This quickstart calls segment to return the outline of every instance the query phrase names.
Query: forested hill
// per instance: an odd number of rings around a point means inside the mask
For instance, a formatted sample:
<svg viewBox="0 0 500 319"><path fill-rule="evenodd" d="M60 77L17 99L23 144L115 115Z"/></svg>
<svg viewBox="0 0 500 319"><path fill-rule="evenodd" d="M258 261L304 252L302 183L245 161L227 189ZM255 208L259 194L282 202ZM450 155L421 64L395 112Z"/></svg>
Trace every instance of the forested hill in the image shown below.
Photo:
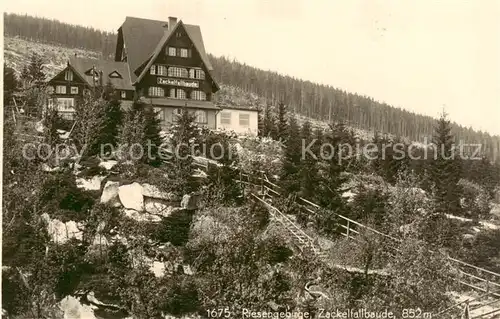
<svg viewBox="0 0 500 319"><path fill-rule="evenodd" d="M116 34L77 25L68 24L55 20L25 15L21 15L10 13L4 13L4 36L19 37L28 40L61 45L72 48L86 49L93 51L102 52L104 57L110 57L114 55L116 44Z"/></svg>
<svg viewBox="0 0 500 319"><path fill-rule="evenodd" d="M430 136L433 131L435 119L431 117L417 114L376 101L369 97L335 88L281 75L275 72L266 71L220 57L210 56L214 67L215 78L220 83L238 87L248 92L253 92L261 97L260 101L268 101L272 104L282 101L292 110L299 114L322 121L339 120L347 122L350 126L369 131L376 131L409 138L414 141L422 141L425 136ZM103 52L103 56L111 57L116 41L116 35L90 28L62 23L58 21L24 15L4 14L5 36L16 36L30 40L62 45L73 48L83 48L94 51ZM500 136L493 136L454 124L452 128L453 132L458 139L467 143L482 143L486 154L491 158L500 158ZM263 103L253 100L249 103Z"/></svg>

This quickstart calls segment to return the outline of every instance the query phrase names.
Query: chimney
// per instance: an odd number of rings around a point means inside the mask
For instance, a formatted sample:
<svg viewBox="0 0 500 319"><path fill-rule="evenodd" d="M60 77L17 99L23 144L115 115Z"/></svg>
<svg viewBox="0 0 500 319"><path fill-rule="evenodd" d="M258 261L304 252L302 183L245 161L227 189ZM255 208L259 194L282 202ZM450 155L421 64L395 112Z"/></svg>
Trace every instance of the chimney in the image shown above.
<svg viewBox="0 0 500 319"><path fill-rule="evenodd" d="M177 22L177 17L168 17L168 26L169 26L168 30L171 31L172 31L175 26Z"/></svg>

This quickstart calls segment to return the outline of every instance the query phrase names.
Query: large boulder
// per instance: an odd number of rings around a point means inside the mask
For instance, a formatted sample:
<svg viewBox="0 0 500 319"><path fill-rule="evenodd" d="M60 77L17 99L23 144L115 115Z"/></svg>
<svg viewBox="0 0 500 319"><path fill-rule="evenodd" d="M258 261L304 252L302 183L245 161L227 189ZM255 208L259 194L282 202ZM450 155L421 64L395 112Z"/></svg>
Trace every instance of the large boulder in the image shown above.
<svg viewBox="0 0 500 319"><path fill-rule="evenodd" d="M143 184L142 185L142 195L146 197L149 197L158 199L162 199L168 201L179 201L180 199L176 194L163 191L160 190L157 186L146 183L145 183Z"/></svg>
<svg viewBox="0 0 500 319"><path fill-rule="evenodd" d="M101 176L97 175L99 176L94 176L90 179L79 178L76 180L77 186L77 187L86 189L87 190L100 190L101 186L101 182L105 179L105 176Z"/></svg>
<svg viewBox="0 0 500 319"><path fill-rule="evenodd" d="M105 185L102 193L101 196L100 202L103 203L108 204L114 207L118 207L122 205L121 204L119 197L119 182L112 181L108 181Z"/></svg>
<svg viewBox="0 0 500 319"><path fill-rule="evenodd" d="M190 193L192 194L185 194L182 199L181 203L181 207L184 209L190 210L197 209L199 197L199 195L194 193Z"/></svg>
<svg viewBox="0 0 500 319"><path fill-rule="evenodd" d="M127 185L120 186L118 193L120 201L125 208L134 210L138 211L142 211L144 207L144 204L142 192L142 186L138 183L134 182L134 183Z"/></svg>
<svg viewBox="0 0 500 319"><path fill-rule="evenodd" d="M64 314L64 318L81 319L95 319L97 318L94 314L92 307L88 305L83 305L79 300L72 296L67 296L61 300L59 304L61 309Z"/></svg>
<svg viewBox="0 0 500 319"><path fill-rule="evenodd" d="M143 211L141 212L131 209L125 209L124 211L124 215L129 218L133 219L139 222L151 222L156 223L161 221L162 219L163 218L155 214L151 214Z"/></svg>
<svg viewBox="0 0 500 319"><path fill-rule="evenodd" d="M43 213L41 217L45 222L47 226L47 230L50 237L53 242L58 244L62 244L66 243L69 239L74 238L82 240L83 233L82 230L83 226L75 221L69 221L65 223L57 219L51 219L47 213Z"/></svg>
<svg viewBox="0 0 500 319"><path fill-rule="evenodd" d="M146 197L144 200L144 207L146 211L146 212L164 217L167 217L175 210L179 208L169 205L166 201L159 199Z"/></svg>

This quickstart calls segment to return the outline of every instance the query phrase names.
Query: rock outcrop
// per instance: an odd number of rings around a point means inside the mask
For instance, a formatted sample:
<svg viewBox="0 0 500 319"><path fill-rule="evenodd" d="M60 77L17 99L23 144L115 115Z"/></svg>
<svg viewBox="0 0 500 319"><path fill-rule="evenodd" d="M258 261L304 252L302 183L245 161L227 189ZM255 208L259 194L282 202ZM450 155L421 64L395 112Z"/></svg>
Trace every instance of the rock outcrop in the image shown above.
<svg viewBox="0 0 500 319"><path fill-rule="evenodd" d="M118 193L120 201L125 208L134 210L138 211L142 211L144 207L144 202L142 192L142 187L139 183L135 182L128 185L123 185L119 187Z"/></svg>

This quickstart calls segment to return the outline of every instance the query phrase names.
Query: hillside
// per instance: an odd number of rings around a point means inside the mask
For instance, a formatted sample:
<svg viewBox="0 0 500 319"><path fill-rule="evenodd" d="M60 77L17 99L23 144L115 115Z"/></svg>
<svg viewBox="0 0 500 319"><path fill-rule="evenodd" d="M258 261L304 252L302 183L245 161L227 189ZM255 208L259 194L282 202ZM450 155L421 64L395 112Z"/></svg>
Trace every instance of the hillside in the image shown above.
<svg viewBox="0 0 500 319"><path fill-rule="evenodd" d="M276 104L281 101L297 114L319 121L345 121L349 126L368 132L378 132L405 137L410 140L420 142L432 135L435 119L431 117L417 114L376 101L372 98L357 93L347 92L341 89L319 84L270 71L266 71L223 57L210 56L214 69L215 79L221 84L231 87L229 95L219 94L216 101L253 105ZM73 54L77 51L84 55L99 56L112 56L109 46L116 41L116 35L46 19L10 14L5 17L5 36L10 37L18 36L25 39L60 45L69 49L49 49L48 53L52 50L60 50L62 54L60 58L64 60L63 56ZM465 143L481 143L485 154L492 159L497 159L500 155L500 136L494 136L452 123L452 130L457 139ZM71 36L62 37L55 31L40 33L40 27L52 31L51 27L58 30L64 30L64 34L76 34L79 41L75 41ZM61 65L61 62L51 62L59 57L48 56L49 64ZM6 52L10 51L19 52L12 48L12 42L6 44ZM7 65L12 65L12 54L6 56ZM83 53L82 48L93 50L92 53ZM34 25L39 26L38 30Z"/></svg>

